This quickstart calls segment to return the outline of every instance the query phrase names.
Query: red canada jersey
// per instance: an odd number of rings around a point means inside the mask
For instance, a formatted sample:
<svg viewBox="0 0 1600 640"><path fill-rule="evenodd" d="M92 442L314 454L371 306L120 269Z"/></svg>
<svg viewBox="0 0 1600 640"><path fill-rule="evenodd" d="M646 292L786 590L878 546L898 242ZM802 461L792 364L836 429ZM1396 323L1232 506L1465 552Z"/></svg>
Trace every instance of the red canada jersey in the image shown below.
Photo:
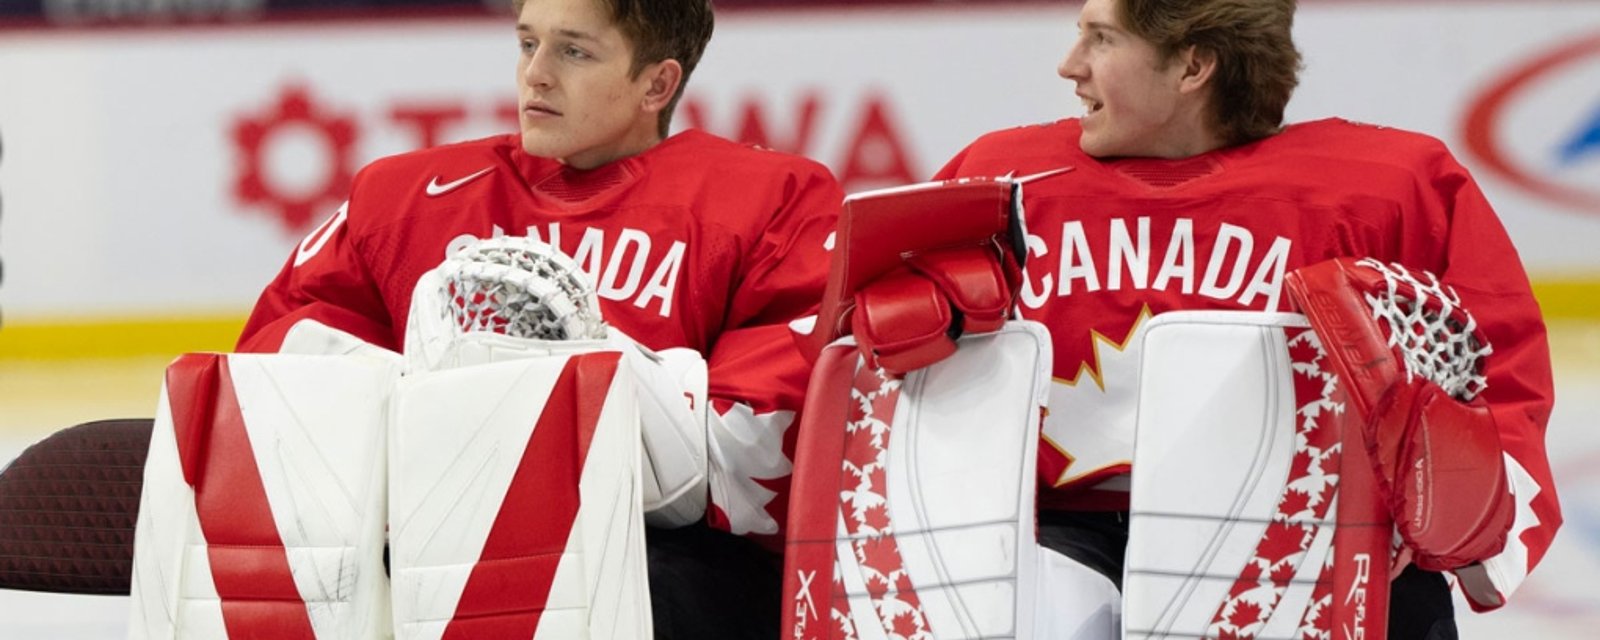
<svg viewBox="0 0 1600 640"><path fill-rule="evenodd" d="M844 196L823 166L802 158L735 143L691 129L668 138L643 153L584 172L525 153L516 134L432 148L378 160L357 174L349 199L333 218L305 238L260 298L238 343L240 351L276 351L292 323L308 317L399 352L414 287L420 276L467 243L508 233L540 239L574 258L595 284L606 321L651 348L689 347L708 359L712 404L726 421L711 434L727 446L711 456L725 466L723 481L713 479L712 523L740 533L776 534L784 516L792 434L785 433L801 403L809 367L792 344L786 322L815 311L829 266L826 244Z"/></svg>
<svg viewBox="0 0 1600 640"><path fill-rule="evenodd" d="M1524 573L1542 556L1561 521L1546 454L1544 432L1554 398L1546 331L1517 252L1479 187L1439 140L1414 133L1332 119L1293 125L1269 138L1184 159L1094 159L1080 151L1080 122L1071 119L984 135L952 159L935 178L1047 175L1025 183L1024 200L1028 253L1021 305L1024 317L1042 322L1053 332L1054 381L1040 449L1041 505L1072 509L1127 508L1125 474L1130 470L1139 338L1150 317L1167 311L1196 309L1292 311L1282 285L1288 271L1336 257L1369 257L1435 273L1455 288L1495 350L1487 360L1488 389L1481 397L1491 406L1505 450L1520 468L1507 470L1518 490L1519 514L1506 554L1522 554Z"/></svg>

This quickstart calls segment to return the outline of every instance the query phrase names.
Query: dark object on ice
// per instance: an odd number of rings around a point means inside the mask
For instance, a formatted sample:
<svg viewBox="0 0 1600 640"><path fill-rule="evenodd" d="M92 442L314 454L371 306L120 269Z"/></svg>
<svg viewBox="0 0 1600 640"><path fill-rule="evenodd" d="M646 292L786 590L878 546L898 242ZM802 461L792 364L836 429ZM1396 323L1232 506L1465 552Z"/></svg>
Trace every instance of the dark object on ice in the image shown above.
<svg viewBox="0 0 1600 640"><path fill-rule="evenodd" d="M153 423L152 419L120 419L91 422L64 429L31 446L0 471L0 588L61 593L127 595L130 589L134 533L139 507L143 474Z"/></svg>

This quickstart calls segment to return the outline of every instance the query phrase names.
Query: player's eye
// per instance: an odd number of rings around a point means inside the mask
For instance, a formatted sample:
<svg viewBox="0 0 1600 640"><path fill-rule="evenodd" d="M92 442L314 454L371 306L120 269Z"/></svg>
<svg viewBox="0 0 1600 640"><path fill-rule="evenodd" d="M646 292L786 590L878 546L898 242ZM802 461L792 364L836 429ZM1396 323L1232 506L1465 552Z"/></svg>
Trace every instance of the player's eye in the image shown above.
<svg viewBox="0 0 1600 640"><path fill-rule="evenodd" d="M575 46L569 46L563 51L568 57L577 60L587 60L594 57L587 52Z"/></svg>
<svg viewBox="0 0 1600 640"><path fill-rule="evenodd" d="M537 41L530 38L521 38L519 41L519 48L522 54L527 55L533 54L537 48Z"/></svg>

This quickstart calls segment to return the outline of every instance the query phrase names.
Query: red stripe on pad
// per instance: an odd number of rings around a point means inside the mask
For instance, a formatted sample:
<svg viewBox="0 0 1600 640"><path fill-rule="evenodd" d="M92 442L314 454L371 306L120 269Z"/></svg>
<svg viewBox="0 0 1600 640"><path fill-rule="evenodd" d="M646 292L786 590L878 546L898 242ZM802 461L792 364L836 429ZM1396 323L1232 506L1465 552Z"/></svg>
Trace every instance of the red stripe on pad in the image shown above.
<svg viewBox="0 0 1600 640"><path fill-rule="evenodd" d="M478 563L473 568L453 616L442 637L449 639L497 637L531 638L535 634L580 505L579 484L586 456L616 372L619 352L601 352L569 358L539 417L491 529Z"/></svg>
<svg viewBox="0 0 1600 640"><path fill-rule="evenodd" d="M168 368L166 380L180 463L186 480L194 489L198 520L207 545L208 557L226 628L230 637L315 638L308 613L296 587L268 500L238 402L226 356L219 354L190 354L181 357Z"/></svg>

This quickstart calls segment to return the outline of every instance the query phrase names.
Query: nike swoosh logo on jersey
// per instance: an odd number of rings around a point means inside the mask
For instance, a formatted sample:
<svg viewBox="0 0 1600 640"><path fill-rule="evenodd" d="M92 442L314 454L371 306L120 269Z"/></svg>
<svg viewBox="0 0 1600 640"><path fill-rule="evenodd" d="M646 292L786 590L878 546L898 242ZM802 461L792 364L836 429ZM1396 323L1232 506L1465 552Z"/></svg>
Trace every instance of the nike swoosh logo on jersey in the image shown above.
<svg viewBox="0 0 1600 640"><path fill-rule="evenodd" d="M433 177L425 189L426 194L431 197L437 197L448 193L492 171L494 167L487 167L475 173L444 184L439 183L439 176Z"/></svg>

